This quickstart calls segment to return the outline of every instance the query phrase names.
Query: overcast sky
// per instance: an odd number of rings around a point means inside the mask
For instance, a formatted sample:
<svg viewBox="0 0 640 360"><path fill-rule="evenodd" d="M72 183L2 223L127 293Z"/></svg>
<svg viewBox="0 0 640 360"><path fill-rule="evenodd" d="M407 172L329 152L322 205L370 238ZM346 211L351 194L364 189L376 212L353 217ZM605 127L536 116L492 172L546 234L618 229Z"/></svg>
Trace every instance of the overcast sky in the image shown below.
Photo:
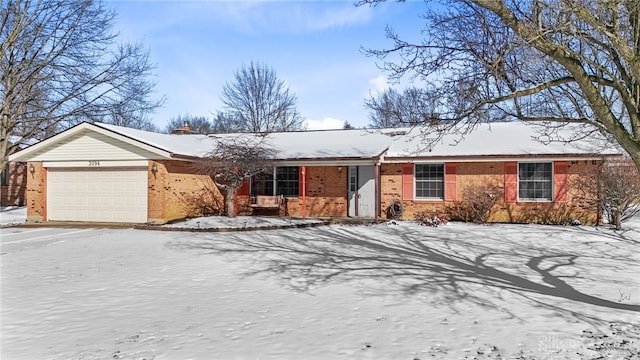
<svg viewBox="0 0 640 360"><path fill-rule="evenodd" d="M222 110L220 96L224 83L234 81L233 73L243 65L254 61L270 66L281 80L285 80L298 99L298 111L307 119L309 129L342 127L344 120L355 126L364 126L369 122L368 113L363 104L369 93L381 90L387 86L386 75L377 68L378 59L365 56L360 48L381 49L393 45L385 37L385 27L389 25L407 38L418 39L424 22L419 17L425 6L422 1L411 1L401 4L393 2L373 7L355 7L352 1L173 1L110 1L106 4L116 10L119 15L116 29L126 40L143 42L149 48L152 60L156 65L157 94L167 96L166 105L154 115L154 122L162 129L170 118L185 114L213 117L212 113Z"/></svg>

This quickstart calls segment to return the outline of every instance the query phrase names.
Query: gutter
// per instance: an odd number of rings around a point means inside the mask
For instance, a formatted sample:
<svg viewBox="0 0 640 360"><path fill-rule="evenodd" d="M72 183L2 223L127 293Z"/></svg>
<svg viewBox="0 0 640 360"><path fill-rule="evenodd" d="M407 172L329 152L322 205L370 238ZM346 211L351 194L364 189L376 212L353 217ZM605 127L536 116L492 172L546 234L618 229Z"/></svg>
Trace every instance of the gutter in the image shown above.
<svg viewBox="0 0 640 360"><path fill-rule="evenodd" d="M588 160L600 160L604 158L617 158L622 156L622 154L509 154L505 155L483 155L433 156L411 156L385 157L382 163L403 163L426 162L488 162L501 162L518 161L524 159L532 161L539 160L548 160L552 159L557 160L571 161Z"/></svg>

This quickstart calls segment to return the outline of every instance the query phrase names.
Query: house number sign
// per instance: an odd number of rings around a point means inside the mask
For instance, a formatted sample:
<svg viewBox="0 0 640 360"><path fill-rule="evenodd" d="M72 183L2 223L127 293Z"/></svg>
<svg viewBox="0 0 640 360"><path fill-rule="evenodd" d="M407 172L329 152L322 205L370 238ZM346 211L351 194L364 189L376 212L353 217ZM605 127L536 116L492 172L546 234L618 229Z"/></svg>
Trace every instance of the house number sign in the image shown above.
<svg viewBox="0 0 640 360"><path fill-rule="evenodd" d="M89 162L88 160L88 165L91 166L100 166L100 161L94 160L90 160Z"/></svg>

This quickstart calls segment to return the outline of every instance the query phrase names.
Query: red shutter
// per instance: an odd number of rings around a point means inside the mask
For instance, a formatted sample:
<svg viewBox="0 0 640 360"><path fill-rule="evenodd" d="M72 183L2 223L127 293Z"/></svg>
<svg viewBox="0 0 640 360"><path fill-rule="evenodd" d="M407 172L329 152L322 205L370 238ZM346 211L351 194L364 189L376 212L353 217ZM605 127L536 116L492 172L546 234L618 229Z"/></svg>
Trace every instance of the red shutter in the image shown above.
<svg viewBox="0 0 640 360"><path fill-rule="evenodd" d="M236 193L236 195L241 196L247 196L249 195L249 191L250 179L245 179L242 184L238 189Z"/></svg>
<svg viewBox="0 0 640 360"><path fill-rule="evenodd" d="M414 192L414 165L411 163L406 163L402 165L402 200L413 200Z"/></svg>
<svg viewBox="0 0 640 360"><path fill-rule="evenodd" d="M554 200L557 202L563 202L567 201L567 194L568 190L567 186L568 170L568 162L554 162Z"/></svg>
<svg viewBox="0 0 640 360"><path fill-rule="evenodd" d="M444 196L446 201L456 201L456 190L457 192L456 183L456 163L445 163L445 192Z"/></svg>
<svg viewBox="0 0 640 360"><path fill-rule="evenodd" d="M516 202L518 197L518 167L517 162L507 162L504 169L505 173L504 183L505 195L505 202Z"/></svg>

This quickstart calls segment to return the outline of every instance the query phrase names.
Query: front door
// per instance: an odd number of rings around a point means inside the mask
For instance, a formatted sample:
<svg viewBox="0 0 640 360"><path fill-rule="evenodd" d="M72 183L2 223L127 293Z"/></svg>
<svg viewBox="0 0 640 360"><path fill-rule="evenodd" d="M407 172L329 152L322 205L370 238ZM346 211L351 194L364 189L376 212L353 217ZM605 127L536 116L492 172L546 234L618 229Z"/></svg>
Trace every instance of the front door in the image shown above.
<svg viewBox="0 0 640 360"><path fill-rule="evenodd" d="M374 166L349 166L349 173L348 191L349 201L349 210L348 215L354 217L360 217L371 218L375 217L375 193Z"/></svg>

